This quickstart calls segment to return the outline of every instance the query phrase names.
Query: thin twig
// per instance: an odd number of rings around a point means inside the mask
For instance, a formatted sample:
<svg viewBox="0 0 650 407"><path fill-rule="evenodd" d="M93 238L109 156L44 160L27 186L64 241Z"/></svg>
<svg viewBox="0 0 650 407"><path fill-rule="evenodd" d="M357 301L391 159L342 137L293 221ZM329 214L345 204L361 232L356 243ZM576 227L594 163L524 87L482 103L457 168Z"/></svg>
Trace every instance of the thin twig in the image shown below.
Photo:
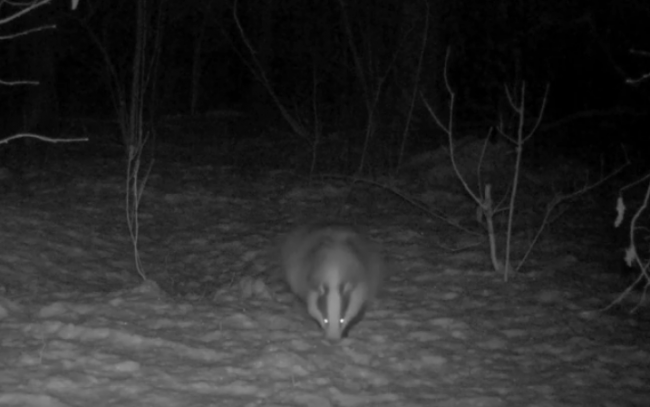
<svg viewBox="0 0 650 407"><path fill-rule="evenodd" d="M13 140L23 138L34 138L45 142L52 143L62 143L79 142L88 141L88 138L53 138L45 136L29 133L20 133L0 140L0 144L5 144Z"/></svg>
<svg viewBox="0 0 650 407"><path fill-rule="evenodd" d="M253 74L257 77L261 84L265 87L271 98L283 117L287 122L295 133L304 137L308 137L308 132L290 113L277 95L272 86L261 63L257 57L257 54L244 29L239 19L238 10L237 12L238 1L235 0L233 4L233 16L235 24L246 47L249 50L250 56L256 68L252 70Z"/></svg>
<svg viewBox="0 0 650 407"><path fill-rule="evenodd" d="M40 84L40 82L38 81L21 80L15 81L10 81L0 80L0 85L3 86L22 86L27 85L36 86Z"/></svg>
<svg viewBox="0 0 650 407"><path fill-rule="evenodd" d="M46 25L33 28L16 33L13 33L8 35L0 36L0 41L16 39L17 38L29 35L38 32L51 29L57 29L56 25L52 24L53 25Z"/></svg>
<svg viewBox="0 0 650 407"><path fill-rule="evenodd" d="M51 0L42 0L40 1L36 1L19 11L9 16L0 19L0 25L4 25L25 15L31 12L36 9L41 7L51 2Z"/></svg>
<svg viewBox="0 0 650 407"><path fill-rule="evenodd" d="M397 173L401 166L406 147L406 143L415 107L420 81L426 47L428 43L429 23L429 5L427 1L424 2L426 8L425 17L425 23L422 36L422 40L413 86L413 90L404 128L397 164Z"/></svg>

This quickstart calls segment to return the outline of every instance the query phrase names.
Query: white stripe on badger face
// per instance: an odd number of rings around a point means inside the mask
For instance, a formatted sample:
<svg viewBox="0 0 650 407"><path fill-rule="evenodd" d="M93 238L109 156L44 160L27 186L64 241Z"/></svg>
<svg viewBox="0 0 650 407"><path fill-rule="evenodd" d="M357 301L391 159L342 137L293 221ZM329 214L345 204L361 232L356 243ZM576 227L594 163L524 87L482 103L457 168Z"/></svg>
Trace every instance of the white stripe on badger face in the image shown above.
<svg viewBox="0 0 650 407"><path fill-rule="evenodd" d="M321 322L321 325L325 332L325 338L332 340L338 340L342 337L344 326L343 314L344 310L342 291L348 284L344 282L347 264L344 260L350 254L345 251L339 248L330 252L322 265L323 267L321 276L320 295L319 301L321 310L325 313Z"/></svg>
<svg viewBox="0 0 650 407"><path fill-rule="evenodd" d="M323 321L325 330L326 338L332 340L337 340L341 339L345 322L342 316L342 305L343 299L341 295L341 291L342 287L338 284L334 286L330 286L326 288L327 293L326 300L327 316Z"/></svg>
<svg viewBox="0 0 650 407"><path fill-rule="evenodd" d="M309 314L316 319L325 333L326 338L332 340L339 340L342 336L344 320L340 318L341 312L341 307L342 299L338 289L329 289L323 285L316 291L310 291L307 296L307 305ZM323 315L320 308L319 303L321 299L325 300L325 310L327 315Z"/></svg>

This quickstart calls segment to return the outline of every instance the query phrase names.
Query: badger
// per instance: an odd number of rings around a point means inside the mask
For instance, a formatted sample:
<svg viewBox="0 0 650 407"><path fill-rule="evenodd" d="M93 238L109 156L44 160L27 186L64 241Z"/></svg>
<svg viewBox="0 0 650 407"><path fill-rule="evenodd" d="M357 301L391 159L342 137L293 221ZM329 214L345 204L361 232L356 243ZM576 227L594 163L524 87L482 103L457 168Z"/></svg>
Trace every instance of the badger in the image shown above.
<svg viewBox="0 0 650 407"><path fill-rule="evenodd" d="M328 222L321 222L297 228L286 236L281 245L281 259L283 276L293 293L305 303L308 312L320 325L326 338L333 341L339 340L346 336L351 325L361 319L368 304L376 297L386 272L386 265L378 247L354 227L344 224Z"/></svg>

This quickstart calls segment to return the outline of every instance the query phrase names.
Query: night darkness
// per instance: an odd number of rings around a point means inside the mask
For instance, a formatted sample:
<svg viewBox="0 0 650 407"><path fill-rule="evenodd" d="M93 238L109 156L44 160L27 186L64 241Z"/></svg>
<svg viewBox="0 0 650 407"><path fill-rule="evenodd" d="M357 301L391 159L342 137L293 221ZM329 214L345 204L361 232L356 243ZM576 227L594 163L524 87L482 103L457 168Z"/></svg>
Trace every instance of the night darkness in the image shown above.
<svg viewBox="0 0 650 407"><path fill-rule="evenodd" d="M279 103L311 130L317 120L323 134L342 134L338 143L333 137L323 154L340 155L345 148L353 152L350 161L363 144L364 129L369 125L369 100L376 132L369 148L379 172L394 173L397 152L408 121L407 156L439 145L441 134L419 99L412 103L413 88L441 114L446 114L449 99L442 78L447 49L449 83L456 94L456 137L481 134L508 115L504 86L516 89L526 82L528 121L532 121L548 85L547 108L535 142L536 157L558 153L580 159L599 160L602 155L612 156L621 145L644 147L648 126L648 82L625 83L630 79L638 79L650 70L647 24L650 8L643 2L540 1L487 3L467 1L432 2L370 1L351 2L342 9L338 1L242 1L237 6L237 15L255 58L235 22L233 2L209 1L149 1L147 5L149 26L147 55L150 79L145 96L147 122L160 123L167 117L181 117L193 134L198 126L210 131L221 127L204 118L226 112L241 114L244 120L233 120L238 137L286 138L292 129L278 107ZM39 79L40 87L3 87L4 135L20 131L33 131L56 135L72 131L76 122L89 120L116 121L114 97L116 88L129 89L134 47L135 3L131 1L83 1L75 12L60 0L2 28L4 34L53 23L58 27L2 43L5 54L0 72L4 80ZM321 170L343 171L356 165L328 159ZM262 72L275 96L259 81ZM283 140L301 150L300 140ZM182 142L200 144L205 138L198 138ZM263 164L281 168L283 161ZM166 130L157 128L160 137Z"/></svg>

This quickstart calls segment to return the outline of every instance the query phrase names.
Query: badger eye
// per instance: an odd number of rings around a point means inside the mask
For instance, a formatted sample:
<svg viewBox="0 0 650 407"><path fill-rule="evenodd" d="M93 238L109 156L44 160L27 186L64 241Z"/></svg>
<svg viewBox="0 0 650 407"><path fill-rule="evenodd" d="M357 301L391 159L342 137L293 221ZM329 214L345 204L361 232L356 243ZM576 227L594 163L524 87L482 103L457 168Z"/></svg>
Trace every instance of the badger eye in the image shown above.
<svg viewBox="0 0 650 407"><path fill-rule="evenodd" d="M323 323L324 325L328 325L329 323L329 319L327 318L323 318Z"/></svg>

